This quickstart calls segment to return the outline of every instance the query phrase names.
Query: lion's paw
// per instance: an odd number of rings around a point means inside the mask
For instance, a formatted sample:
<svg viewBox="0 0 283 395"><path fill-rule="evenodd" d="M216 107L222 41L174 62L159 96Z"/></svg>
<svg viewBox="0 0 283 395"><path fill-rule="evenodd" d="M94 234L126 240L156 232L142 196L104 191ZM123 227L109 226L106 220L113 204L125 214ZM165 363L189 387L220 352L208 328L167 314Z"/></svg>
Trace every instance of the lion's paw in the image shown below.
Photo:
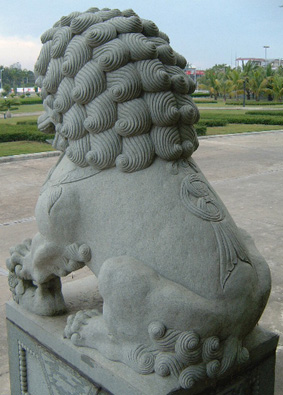
<svg viewBox="0 0 283 395"><path fill-rule="evenodd" d="M64 337L69 339L77 346L90 347L94 348L94 342L102 342L106 341L108 335L108 331L104 322L102 315L99 311L95 309L96 310L84 310L80 311L75 314L68 317L67 324L64 331Z"/></svg>
<svg viewBox="0 0 283 395"><path fill-rule="evenodd" d="M36 287L33 284L32 280L24 280L18 277L15 272L10 272L8 278L8 283L14 300L18 303L20 303L20 301L27 289Z"/></svg>
<svg viewBox="0 0 283 395"><path fill-rule="evenodd" d="M29 280L32 280L31 274L29 272L27 263L30 252L32 240L30 239L26 239L21 243L10 249L10 258L7 259L6 263L7 267L11 274L14 274L18 278Z"/></svg>
<svg viewBox="0 0 283 395"><path fill-rule="evenodd" d="M38 284L31 280L25 280L18 277L16 273L10 272L8 279L9 285L14 301L31 312L40 315L46 315L51 316L61 314L66 311L65 303L61 291L61 282L59 278L55 278L43 284Z"/></svg>

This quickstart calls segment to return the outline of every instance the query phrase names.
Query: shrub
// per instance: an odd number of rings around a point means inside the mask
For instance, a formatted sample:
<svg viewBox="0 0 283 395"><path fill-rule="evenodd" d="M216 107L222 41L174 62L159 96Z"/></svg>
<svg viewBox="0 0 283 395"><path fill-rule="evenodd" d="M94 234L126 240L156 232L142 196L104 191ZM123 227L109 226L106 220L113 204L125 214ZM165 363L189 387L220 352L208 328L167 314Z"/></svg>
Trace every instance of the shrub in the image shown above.
<svg viewBox="0 0 283 395"><path fill-rule="evenodd" d="M276 125L283 125L283 117L269 116L261 116L255 117L257 116L249 115L245 116L244 114L239 116L235 115L229 115L225 116L224 114L220 117L216 119L217 123L218 122L235 123L242 124L255 124ZM211 119L203 117L201 122L208 125L208 122L211 122L216 120L213 116ZM216 124L212 125L216 127ZM212 126L211 124L208 126Z"/></svg>
<svg viewBox="0 0 283 395"><path fill-rule="evenodd" d="M0 106L0 111L4 111L3 114L7 113L5 112L9 110L10 112L13 111L18 110L18 107L7 108L3 108L3 106Z"/></svg>
<svg viewBox="0 0 283 395"><path fill-rule="evenodd" d="M218 103L217 100L209 100L203 99L205 100L198 99L194 99L194 102L198 104L207 104L214 103L212 104Z"/></svg>
<svg viewBox="0 0 283 395"><path fill-rule="evenodd" d="M35 141L44 142L49 139L53 139L54 138L54 134L44 134L40 132L35 133L22 131L24 132L19 132L9 133L5 132L0 134L0 143L6 142L17 141Z"/></svg>
<svg viewBox="0 0 283 395"><path fill-rule="evenodd" d="M274 125L283 125L283 118L281 117L262 117L248 116L245 118L232 118L232 117L228 119L228 123L236 123L251 124L255 124Z"/></svg>
<svg viewBox="0 0 283 395"><path fill-rule="evenodd" d="M248 115L252 115L259 116L257 115L270 116L283 116L283 110L274 110L270 111L266 110L259 110L257 111L248 111L244 114Z"/></svg>
<svg viewBox="0 0 283 395"><path fill-rule="evenodd" d="M4 140L7 141L27 140L44 141L49 138L54 138L54 133L46 134L39 131L36 124L29 124L29 120L25 122L27 123L18 125L8 124L2 124L0 131L0 141L3 142Z"/></svg>
<svg viewBox="0 0 283 395"><path fill-rule="evenodd" d="M12 134L18 132L35 132L39 133L39 131L36 125L28 125L30 124L19 125L9 124L3 123L2 125L1 123L0 135L3 133L8 133Z"/></svg>
<svg viewBox="0 0 283 395"><path fill-rule="evenodd" d="M200 124L195 125L195 130L198 136L201 136L206 135L207 127L205 125L198 123Z"/></svg>
<svg viewBox="0 0 283 395"><path fill-rule="evenodd" d="M210 119L205 120L201 119L202 120L198 123L207 127L211 127L224 126L228 124L228 122L227 120L219 119L214 119L208 120Z"/></svg>
<svg viewBox="0 0 283 395"><path fill-rule="evenodd" d="M28 104L32 105L33 104L41 104L43 102L41 97L36 96L32 97L29 98L24 96L24 95L19 96L21 97L20 104L26 104L24 105Z"/></svg>
<svg viewBox="0 0 283 395"><path fill-rule="evenodd" d="M37 125L37 121L35 120L31 120L29 121L19 121L15 124L18 125Z"/></svg>
<svg viewBox="0 0 283 395"><path fill-rule="evenodd" d="M193 97L210 97L210 93L208 92L195 92L190 95Z"/></svg>
<svg viewBox="0 0 283 395"><path fill-rule="evenodd" d="M248 106L253 105L266 106L279 105L283 105L283 103L282 102L268 101L267 102L261 101L247 101L247 99L245 103L247 107ZM240 101L227 101L226 100L225 105L234 105L241 106L243 105L243 101L242 100Z"/></svg>

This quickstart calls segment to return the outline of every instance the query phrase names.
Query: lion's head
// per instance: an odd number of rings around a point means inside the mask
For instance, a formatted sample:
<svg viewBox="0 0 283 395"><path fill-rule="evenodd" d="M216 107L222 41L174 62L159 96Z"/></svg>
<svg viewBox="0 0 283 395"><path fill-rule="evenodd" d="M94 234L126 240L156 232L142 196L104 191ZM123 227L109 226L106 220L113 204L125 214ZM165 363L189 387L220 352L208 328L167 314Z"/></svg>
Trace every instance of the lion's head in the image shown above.
<svg viewBox="0 0 283 395"><path fill-rule="evenodd" d="M199 119L198 110L189 96L195 89L194 82L182 71L187 61L170 47L167 35L161 32L153 22L139 18L132 10L121 11L117 10L91 8L84 13L76 12L62 18L50 29L41 36L43 46L35 66L37 77L37 83L41 88L45 112L38 120L38 129L45 131L56 130L54 147L65 152L69 159L81 167L92 166L101 169L117 166L122 171L131 172L145 168L152 163L156 155L168 161L190 157L199 144L193 126Z"/></svg>

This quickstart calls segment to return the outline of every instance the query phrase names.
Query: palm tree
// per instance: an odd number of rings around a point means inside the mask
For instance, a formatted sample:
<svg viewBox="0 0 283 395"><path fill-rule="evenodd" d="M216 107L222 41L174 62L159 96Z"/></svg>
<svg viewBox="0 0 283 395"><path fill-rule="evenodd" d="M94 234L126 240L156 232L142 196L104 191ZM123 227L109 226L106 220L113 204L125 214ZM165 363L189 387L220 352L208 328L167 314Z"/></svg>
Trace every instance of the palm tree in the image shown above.
<svg viewBox="0 0 283 395"><path fill-rule="evenodd" d="M259 102L260 96L263 93L268 93L268 89L269 89L267 86L269 81L268 80L265 74L265 72L263 68L257 68L252 72L250 77L249 78L249 85L250 89L254 96L257 102L258 100Z"/></svg>
<svg viewBox="0 0 283 395"><path fill-rule="evenodd" d="M250 100L251 97L250 80L252 78L253 74L259 67L255 62L249 61L245 64L243 63L239 82L243 87L245 82L245 91L247 95L247 100ZM242 93L244 91L242 90L238 93Z"/></svg>
<svg viewBox="0 0 283 395"><path fill-rule="evenodd" d="M240 68L237 68L230 70L228 76L230 84L230 93L234 93L236 98L237 100L238 98L238 94L242 93L242 90L243 82L241 78L241 72Z"/></svg>
<svg viewBox="0 0 283 395"><path fill-rule="evenodd" d="M226 101L226 97L230 92L231 84L228 77L229 73L231 70L230 66L223 64L218 64L207 70L206 69L205 76L201 78L199 86L201 89L205 89L209 91L211 96L213 96L217 101L217 98L220 94Z"/></svg>
<svg viewBox="0 0 283 395"><path fill-rule="evenodd" d="M223 77L217 80L218 81L218 85L219 93L223 98L224 101L226 101L227 96L231 96L229 95L231 94L233 85L231 80L230 79L223 76Z"/></svg>
<svg viewBox="0 0 283 395"><path fill-rule="evenodd" d="M219 81L217 78L215 71L213 69L209 69L207 70L206 70L204 78L203 78L201 84L200 82L199 87L200 89L204 89L209 91L211 96L213 96L216 101L219 94Z"/></svg>
<svg viewBox="0 0 283 395"><path fill-rule="evenodd" d="M264 68L265 72L265 76L267 80L266 88L266 92L268 95L268 101L272 101L273 96L272 87L272 83L273 77L275 73L273 69L272 68L271 64L268 64L267 67Z"/></svg>
<svg viewBox="0 0 283 395"><path fill-rule="evenodd" d="M283 67L279 67L275 72L269 64L267 67L261 67L250 61L240 67L232 69L225 65L216 65L212 68L205 71L205 76L200 79L199 88L208 90L213 97L217 100L218 96L222 96L225 102L227 96L234 94L238 99L237 95L245 93L247 95L247 99L250 100L252 94L258 102L262 94L268 95L268 99L283 100Z"/></svg>
<svg viewBox="0 0 283 395"><path fill-rule="evenodd" d="M279 74L276 73L273 77L271 82L272 90L273 97L275 101L281 101L283 96L283 76Z"/></svg>

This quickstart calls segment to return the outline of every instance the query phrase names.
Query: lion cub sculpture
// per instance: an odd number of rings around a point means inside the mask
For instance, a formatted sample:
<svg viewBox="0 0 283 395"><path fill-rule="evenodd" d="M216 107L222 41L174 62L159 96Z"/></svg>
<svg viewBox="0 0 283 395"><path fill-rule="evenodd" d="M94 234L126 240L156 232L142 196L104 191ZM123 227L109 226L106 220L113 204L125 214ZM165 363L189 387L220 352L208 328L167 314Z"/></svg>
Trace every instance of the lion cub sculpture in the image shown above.
<svg viewBox="0 0 283 395"><path fill-rule="evenodd" d="M249 359L249 352L243 345L244 338L253 330L265 307L270 290L270 275L267 265L254 246L249 236L238 229L223 204L191 157L199 145L193 124L199 120L199 112L191 97L196 85L183 70L187 61L170 47L168 36L160 31L154 23L140 18L131 10L124 11L92 8L83 13L75 12L62 18L41 37L43 46L35 67L46 113L38 118L38 128L44 132L55 131L54 147L62 151L62 155L43 185L36 209L36 215L39 232L34 238L14 247L7 262L10 286L15 301L32 312L42 315L55 315L66 311L59 278L87 265L98 278L99 290L104 300L102 313L96 310L80 312L68 319L64 335L77 345L96 348L109 359L123 362L141 374L155 373L162 376L175 376L182 388L191 388L196 381L220 376Z"/></svg>

